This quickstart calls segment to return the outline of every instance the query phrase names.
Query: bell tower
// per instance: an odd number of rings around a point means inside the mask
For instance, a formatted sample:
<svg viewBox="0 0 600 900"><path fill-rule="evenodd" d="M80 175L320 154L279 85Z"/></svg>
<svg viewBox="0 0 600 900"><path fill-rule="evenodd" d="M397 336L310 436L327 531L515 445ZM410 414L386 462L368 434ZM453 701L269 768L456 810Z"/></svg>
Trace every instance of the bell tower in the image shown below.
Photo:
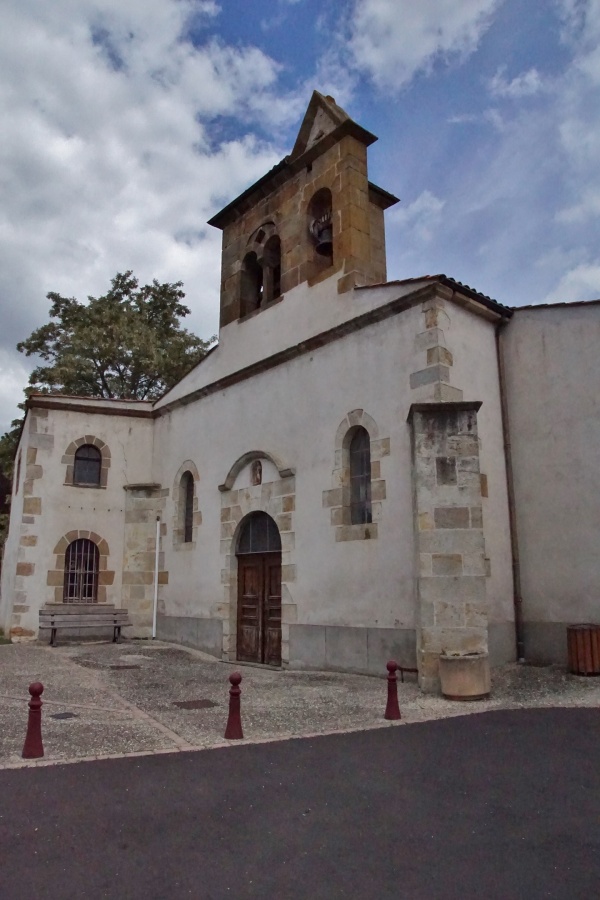
<svg viewBox="0 0 600 900"><path fill-rule="evenodd" d="M336 276L338 294L356 286L384 282L386 277L384 210L396 203L397 198L368 181L367 149L377 138L356 123L329 97L314 91L292 152L208 222L223 231L220 327L268 308L300 285L311 286L331 277Z"/></svg>

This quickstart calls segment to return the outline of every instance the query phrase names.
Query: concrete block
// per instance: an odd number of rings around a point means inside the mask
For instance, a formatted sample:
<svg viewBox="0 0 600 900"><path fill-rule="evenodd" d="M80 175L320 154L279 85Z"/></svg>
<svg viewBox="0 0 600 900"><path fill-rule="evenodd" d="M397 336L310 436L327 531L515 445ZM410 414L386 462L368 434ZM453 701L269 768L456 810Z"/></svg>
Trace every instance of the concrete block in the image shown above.
<svg viewBox="0 0 600 900"><path fill-rule="evenodd" d="M338 626L326 626L326 658L327 668L339 669L345 671L367 671L368 665L367 629Z"/></svg>
<svg viewBox="0 0 600 900"><path fill-rule="evenodd" d="M367 628L367 671L373 674L386 675L386 663L393 658L398 664L408 668L416 668L416 637L414 629L401 629Z"/></svg>
<svg viewBox="0 0 600 900"><path fill-rule="evenodd" d="M289 624L289 666L295 668L326 669L326 649L325 626Z"/></svg>

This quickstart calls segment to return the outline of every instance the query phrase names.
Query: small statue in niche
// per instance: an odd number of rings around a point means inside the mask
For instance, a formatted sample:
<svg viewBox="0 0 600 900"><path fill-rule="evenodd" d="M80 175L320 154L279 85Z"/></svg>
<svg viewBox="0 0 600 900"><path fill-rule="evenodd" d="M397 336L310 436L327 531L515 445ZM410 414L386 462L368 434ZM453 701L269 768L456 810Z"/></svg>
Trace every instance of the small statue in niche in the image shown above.
<svg viewBox="0 0 600 900"><path fill-rule="evenodd" d="M252 462L251 469L251 485L260 485L262 482L262 464L260 460L256 460Z"/></svg>

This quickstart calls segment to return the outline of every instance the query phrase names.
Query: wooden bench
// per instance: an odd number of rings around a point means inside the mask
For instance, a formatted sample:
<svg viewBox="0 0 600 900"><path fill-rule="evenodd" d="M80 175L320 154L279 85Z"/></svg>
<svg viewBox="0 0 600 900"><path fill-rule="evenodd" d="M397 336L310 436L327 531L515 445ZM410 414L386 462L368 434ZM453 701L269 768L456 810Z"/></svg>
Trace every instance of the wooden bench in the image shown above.
<svg viewBox="0 0 600 900"><path fill-rule="evenodd" d="M49 628L51 632L50 646L56 646L56 633L58 629L98 629L104 627L113 627L113 642L121 643L121 628L132 624L128 619L128 610L102 605L49 604L39 610L39 622L40 628Z"/></svg>

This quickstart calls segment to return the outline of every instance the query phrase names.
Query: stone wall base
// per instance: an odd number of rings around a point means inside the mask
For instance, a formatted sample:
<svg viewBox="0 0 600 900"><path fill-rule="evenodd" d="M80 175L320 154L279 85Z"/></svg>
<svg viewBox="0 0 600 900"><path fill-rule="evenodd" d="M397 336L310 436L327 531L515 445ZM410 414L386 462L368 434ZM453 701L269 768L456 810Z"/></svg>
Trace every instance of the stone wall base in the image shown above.
<svg viewBox="0 0 600 900"><path fill-rule="evenodd" d="M567 626L574 623L570 621L566 622L530 622L524 622L524 636L525 658L526 662L567 665L568 656L567 647Z"/></svg>
<svg viewBox="0 0 600 900"><path fill-rule="evenodd" d="M207 653L221 659L222 654L223 626L222 620L214 618L205 618L159 615L157 617L157 638L165 641L182 644Z"/></svg>
<svg viewBox="0 0 600 900"><path fill-rule="evenodd" d="M488 623L488 641L490 665L493 667L502 665L516 661L516 639L514 622Z"/></svg>
<svg viewBox="0 0 600 900"><path fill-rule="evenodd" d="M416 668L416 641L414 629L401 629L308 625L290 625L290 658L289 667L297 669L330 670L386 675L386 662L391 659L408 668Z"/></svg>

